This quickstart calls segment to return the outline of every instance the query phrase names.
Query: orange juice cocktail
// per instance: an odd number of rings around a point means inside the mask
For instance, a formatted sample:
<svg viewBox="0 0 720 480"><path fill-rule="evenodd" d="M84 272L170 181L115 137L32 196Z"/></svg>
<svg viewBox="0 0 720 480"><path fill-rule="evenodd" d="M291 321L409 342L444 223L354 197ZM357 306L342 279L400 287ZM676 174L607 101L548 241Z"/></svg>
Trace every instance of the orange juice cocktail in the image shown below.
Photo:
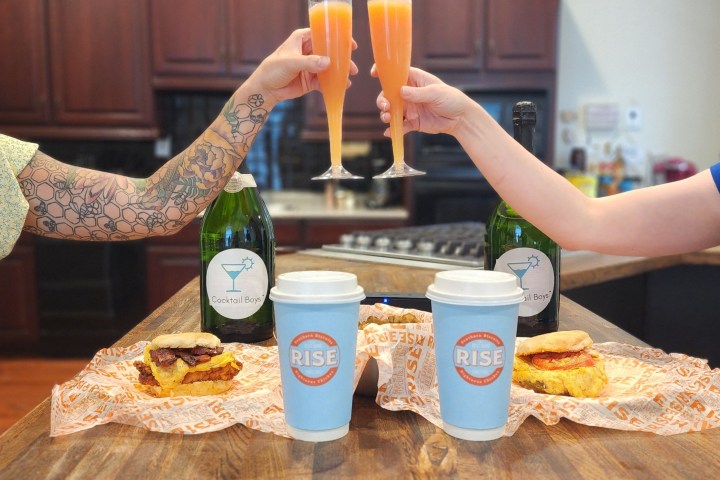
<svg viewBox="0 0 720 480"><path fill-rule="evenodd" d="M352 44L352 6L350 0L309 0L309 19L313 49L314 54L330 57L330 66L318 75L320 86L326 109L328 122L332 168L339 170L341 165L342 121L344 97L348 82Z"/></svg>
<svg viewBox="0 0 720 480"><path fill-rule="evenodd" d="M403 105L400 95L400 88L407 83L411 58L412 28L412 7L411 0L367 0L372 48L377 71L384 95L390 103L390 131L392 140L394 163L397 169L404 161L403 134Z"/></svg>

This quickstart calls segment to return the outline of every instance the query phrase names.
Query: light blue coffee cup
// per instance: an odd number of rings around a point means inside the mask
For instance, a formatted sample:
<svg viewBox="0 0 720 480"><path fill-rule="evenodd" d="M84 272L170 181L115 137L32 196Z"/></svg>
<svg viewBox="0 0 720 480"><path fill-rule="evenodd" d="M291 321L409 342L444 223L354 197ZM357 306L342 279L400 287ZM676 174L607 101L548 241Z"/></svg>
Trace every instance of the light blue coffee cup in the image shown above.
<svg viewBox="0 0 720 480"><path fill-rule="evenodd" d="M492 440L502 436L507 421L519 304L523 301L523 290L518 286L516 277L510 273L480 270L455 270L436 273L433 284L428 287L426 295L431 301L434 327L435 348L441 416L446 433L465 440Z"/></svg>
<svg viewBox="0 0 720 480"><path fill-rule="evenodd" d="M285 416L290 434L297 439L315 442L334 440L345 436L349 430L353 393L353 383L360 301L365 298L363 288L358 286L356 275L344 272L322 271L299 271L278 275L276 286L271 289L270 298L274 303L275 329L278 345Z"/></svg>

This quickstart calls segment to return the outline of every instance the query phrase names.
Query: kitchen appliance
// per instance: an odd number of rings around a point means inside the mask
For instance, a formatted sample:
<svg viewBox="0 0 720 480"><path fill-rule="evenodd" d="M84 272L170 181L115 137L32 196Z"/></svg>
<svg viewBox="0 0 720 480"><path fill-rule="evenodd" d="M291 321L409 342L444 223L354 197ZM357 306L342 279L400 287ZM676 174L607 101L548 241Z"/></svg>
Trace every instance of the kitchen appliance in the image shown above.
<svg viewBox="0 0 720 480"><path fill-rule="evenodd" d="M481 222L459 222L453 223L354 232L341 235L338 244L323 245L321 249L301 252L315 255L345 258L357 258L379 262L396 263L403 261L408 265L428 266L434 268L460 267L469 268L482 268L483 262L485 224Z"/></svg>
<svg viewBox="0 0 720 480"><path fill-rule="evenodd" d="M693 163L678 157L672 157L657 163L653 167L653 171L655 178L655 183L662 183L671 182L687 178L697 173L697 168Z"/></svg>

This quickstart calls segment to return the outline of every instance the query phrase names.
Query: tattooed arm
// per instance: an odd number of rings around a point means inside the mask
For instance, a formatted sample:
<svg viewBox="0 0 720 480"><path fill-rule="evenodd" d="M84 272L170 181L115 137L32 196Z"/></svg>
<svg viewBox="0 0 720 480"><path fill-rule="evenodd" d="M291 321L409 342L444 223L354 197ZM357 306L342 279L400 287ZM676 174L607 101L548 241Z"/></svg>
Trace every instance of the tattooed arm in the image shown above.
<svg viewBox="0 0 720 480"><path fill-rule="evenodd" d="M309 29L302 29L294 32L276 51L266 58L256 70L231 97L217 118L198 139L184 151L170 160L147 179L136 179L100 171L74 167L60 162L38 151L28 165L17 177L30 207L24 229L39 235L78 240L129 240L154 235L172 234L193 219L212 201L242 162L273 107L282 100L298 97L318 87L315 73L327 67L329 59L311 54ZM351 74L358 70L353 64Z"/></svg>

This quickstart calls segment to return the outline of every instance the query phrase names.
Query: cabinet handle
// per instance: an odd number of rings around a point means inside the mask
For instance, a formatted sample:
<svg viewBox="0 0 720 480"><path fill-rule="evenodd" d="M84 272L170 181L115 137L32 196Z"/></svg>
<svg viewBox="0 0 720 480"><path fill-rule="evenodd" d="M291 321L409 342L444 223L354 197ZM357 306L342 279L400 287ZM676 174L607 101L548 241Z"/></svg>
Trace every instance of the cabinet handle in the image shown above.
<svg viewBox="0 0 720 480"><path fill-rule="evenodd" d="M489 56L495 56L495 49L496 45L495 44L495 40L492 38L488 40L487 50Z"/></svg>
<svg viewBox="0 0 720 480"><path fill-rule="evenodd" d="M225 47L226 46L222 46L219 52L220 58L222 61L226 61L227 59L227 51Z"/></svg>

